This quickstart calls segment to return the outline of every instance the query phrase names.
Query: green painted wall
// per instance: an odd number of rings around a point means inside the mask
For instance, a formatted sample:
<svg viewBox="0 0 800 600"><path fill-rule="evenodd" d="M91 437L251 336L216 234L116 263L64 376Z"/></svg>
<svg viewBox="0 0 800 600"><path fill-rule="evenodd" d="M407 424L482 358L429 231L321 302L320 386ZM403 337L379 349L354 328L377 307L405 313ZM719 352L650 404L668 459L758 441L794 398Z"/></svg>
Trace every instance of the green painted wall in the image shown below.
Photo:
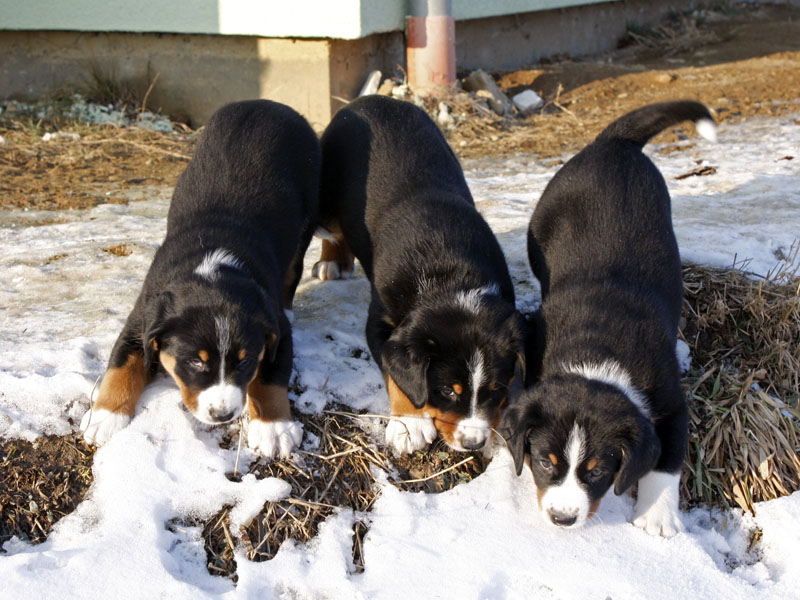
<svg viewBox="0 0 800 600"><path fill-rule="evenodd" d="M151 32L244 35L264 37L277 37L357 39L374 33L403 30L406 7L406 0L27 0L0 0L0 30L45 30ZM481 18L595 3L605 0L452 0L454 17L458 20Z"/></svg>

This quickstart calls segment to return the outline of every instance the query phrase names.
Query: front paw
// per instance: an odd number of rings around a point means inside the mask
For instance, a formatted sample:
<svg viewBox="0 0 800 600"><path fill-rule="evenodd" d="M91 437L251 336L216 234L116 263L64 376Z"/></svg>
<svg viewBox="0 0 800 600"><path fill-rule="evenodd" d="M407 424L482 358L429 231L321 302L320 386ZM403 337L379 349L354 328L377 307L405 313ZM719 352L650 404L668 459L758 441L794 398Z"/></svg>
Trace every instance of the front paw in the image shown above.
<svg viewBox="0 0 800 600"><path fill-rule="evenodd" d="M105 443L118 431L126 427L131 422L131 417L127 415L108 411L104 409L91 409L82 417L80 428L84 434L84 440L91 445L101 445Z"/></svg>
<svg viewBox="0 0 800 600"><path fill-rule="evenodd" d="M251 420L248 429L247 439L249 447L269 458L279 457L285 459L289 458L293 449L300 445L302 438L302 426L297 422L285 420L273 421L267 421L255 418Z"/></svg>
<svg viewBox="0 0 800 600"><path fill-rule="evenodd" d="M651 535L658 535L667 538L674 537L677 533L685 531L680 515L678 507L669 506L663 503L657 503L652 505L645 511L640 513L638 505L635 510L633 524L642 529Z"/></svg>
<svg viewBox="0 0 800 600"><path fill-rule="evenodd" d="M391 416L386 428L386 444L398 454L407 454L426 447L436 439L437 432L432 418L426 415L408 415L406 416Z"/></svg>

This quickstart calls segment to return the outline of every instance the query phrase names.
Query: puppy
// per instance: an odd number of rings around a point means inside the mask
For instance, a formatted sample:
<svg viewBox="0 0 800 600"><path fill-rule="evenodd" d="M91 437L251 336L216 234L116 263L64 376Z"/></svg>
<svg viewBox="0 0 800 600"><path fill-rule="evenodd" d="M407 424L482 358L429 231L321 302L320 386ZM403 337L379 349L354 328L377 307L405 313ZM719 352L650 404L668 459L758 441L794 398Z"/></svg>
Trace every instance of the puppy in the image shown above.
<svg viewBox="0 0 800 600"><path fill-rule="evenodd" d="M538 492L539 507L553 525L576 528L592 516L612 483L618 496L639 481L634 523L652 534L671 536L683 529L679 514L679 482L687 441L687 406L681 389L675 347L682 302L681 264L672 227L670 198L662 175L641 150L647 141L665 128L685 120L694 120L700 133L712 139L715 129L710 112L700 103L685 101L650 105L630 113L611 124L597 139L564 165L547 186L533 214L528 231L528 253L533 272L541 283L543 298L540 316L544 341L540 381L528 389L508 411L506 423L513 432L509 442L518 475L528 460Z"/></svg>
<svg viewBox="0 0 800 600"><path fill-rule="evenodd" d="M458 161L431 118L413 104L378 96L364 96L338 112L322 137L323 161L320 212L322 225L333 234L323 241L322 255L313 272L320 279L338 278L353 271L353 254L359 259L371 284L372 295L365 332L371 353L384 375L392 414L386 430L386 444L401 454L427 447L439 434L451 448L462 451L482 449L489 441L506 400L517 362L524 366L525 323L515 308L513 288L501 248L485 221L476 210Z"/></svg>
<svg viewBox="0 0 800 600"><path fill-rule="evenodd" d="M284 311L290 309L302 268L302 260L316 225L321 156L317 137L304 118L287 106L264 100L231 103L218 110L209 121L193 158L177 182L168 214L166 239L156 253L141 292L112 351L108 367L93 407L80 423L87 442L101 444L130 422L143 389L155 374L159 365L178 383L185 407L200 421L210 424L226 423L238 417L249 400L248 446L267 456L287 457L302 438L302 427L291 419L287 388L292 366L292 341L290 324Z"/></svg>

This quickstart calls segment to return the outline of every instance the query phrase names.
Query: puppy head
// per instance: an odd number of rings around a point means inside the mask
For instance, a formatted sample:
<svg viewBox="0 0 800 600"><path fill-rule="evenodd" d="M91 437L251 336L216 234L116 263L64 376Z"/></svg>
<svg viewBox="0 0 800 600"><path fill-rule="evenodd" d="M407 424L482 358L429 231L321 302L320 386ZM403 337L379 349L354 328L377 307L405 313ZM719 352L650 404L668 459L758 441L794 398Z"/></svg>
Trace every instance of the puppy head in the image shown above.
<svg viewBox="0 0 800 600"><path fill-rule="evenodd" d="M615 493L619 495L655 466L661 451L660 442L650 421L616 387L576 376L565 376L546 380L528 389L506 413L505 424L513 432L508 443L519 476L524 463L529 463L537 490L538 505L547 521L560 527L579 527L595 513L603 496L613 484Z"/></svg>
<svg viewBox="0 0 800 600"><path fill-rule="evenodd" d="M515 309L497 297L483 299L468 311L459 302L441 303L437 306L421 306L412 311L394 331L383 347L381 359L384 372L389 375L417 408L424 408L433 418L438 432L449 446L460 451L481 449L491 438L491 433L499 424L501 410L506 403L509 385L514 377L517 364L524 370L525 323Z"/></svg>
<svg viewBox="0 0 800 600"><path fill-rule="evenodd" d="M208 289L190 289L160 294L155 312L146 332L146 363L151 364L158 360L180 388L184 405L198 420L210 424L224 423L237 418L242 412L246 404L247 387L257 375L262 360L274 360L280 334L277 318L237 305Z"/></svg>

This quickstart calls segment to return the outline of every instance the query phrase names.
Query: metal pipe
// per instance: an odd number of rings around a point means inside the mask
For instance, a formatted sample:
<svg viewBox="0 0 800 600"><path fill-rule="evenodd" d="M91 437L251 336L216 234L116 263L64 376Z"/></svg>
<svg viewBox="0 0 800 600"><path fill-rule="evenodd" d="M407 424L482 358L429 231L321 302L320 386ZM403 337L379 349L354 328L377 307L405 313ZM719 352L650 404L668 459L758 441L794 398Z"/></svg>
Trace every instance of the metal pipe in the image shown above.
<svg viewBox="0 0 800 600"><path fill-rule="evenodd" d="M406 30L407 48L406 53L409 85L415 93L426 94L447 94L456 83L455 68L455 26L452 14L452 0L409 0L409 14L406 19Z"/></svg>

